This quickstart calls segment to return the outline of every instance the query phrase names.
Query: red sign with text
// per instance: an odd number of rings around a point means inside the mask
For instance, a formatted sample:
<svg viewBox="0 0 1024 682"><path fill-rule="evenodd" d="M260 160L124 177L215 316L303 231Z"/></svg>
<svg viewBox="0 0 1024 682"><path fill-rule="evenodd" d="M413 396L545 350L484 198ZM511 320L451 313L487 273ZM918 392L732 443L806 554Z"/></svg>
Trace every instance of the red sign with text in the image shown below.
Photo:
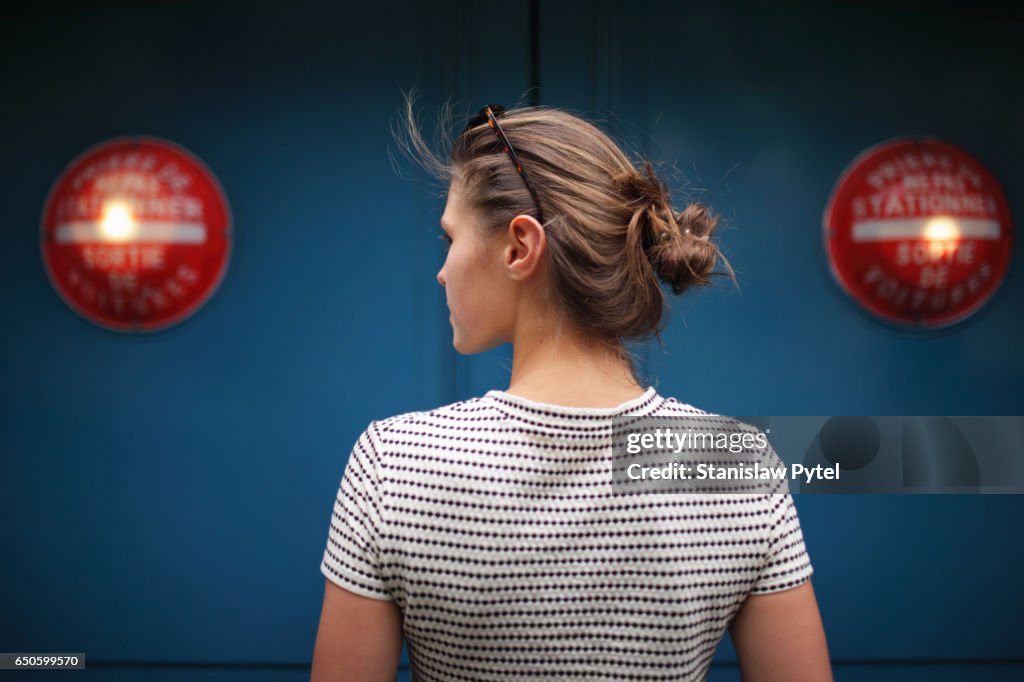
<svg viewBox="0 0 1024 682"><path fill-rule="evenodd" d="M231 220L228 204L219 183L202 161L181 147L157 138L118 138L92 147L70 163L50 191L43 213L41 229L42 255L50 280L66 303L85 318L111 330L130 332L153 332L175 324L192 315L213 295L226 271L231 249Z"/></svg>
<svg viewBox="0 0 1024 682"><path fill-rule="evenodd" d="M866 310L888 322L918 328L936 328L956 323L980 309L997 290L1007 271L1011 259L1012 229L1007 201L999 184L978 161L957 147L932 139L905 138L877 145L860 154L838 180L824 214L824 237L831 270L839 285Z"/></svg>

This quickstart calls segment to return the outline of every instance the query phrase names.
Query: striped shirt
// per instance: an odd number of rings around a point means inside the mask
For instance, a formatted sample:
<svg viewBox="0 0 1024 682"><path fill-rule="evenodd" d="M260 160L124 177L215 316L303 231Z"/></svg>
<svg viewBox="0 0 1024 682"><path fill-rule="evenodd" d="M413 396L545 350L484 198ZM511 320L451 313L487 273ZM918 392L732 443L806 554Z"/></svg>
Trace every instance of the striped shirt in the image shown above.
<svg viewBox="0 0 1024 682"><path fill-rule="evenodd" d="M719 642L746 597L796 587L813 573L794 504L784 480L776 494L613 492L611 470L613 416L686 417L704 415L730 421L661 395L651 386L643 395L611 408L581 408L542 403L496 390L462 402L371 422L355 443L336 495L321 570L327 579L354 593L396 603L403 613L403 628L414 680L703 680ZM769 445L767 466L783 465Z"/></svg>

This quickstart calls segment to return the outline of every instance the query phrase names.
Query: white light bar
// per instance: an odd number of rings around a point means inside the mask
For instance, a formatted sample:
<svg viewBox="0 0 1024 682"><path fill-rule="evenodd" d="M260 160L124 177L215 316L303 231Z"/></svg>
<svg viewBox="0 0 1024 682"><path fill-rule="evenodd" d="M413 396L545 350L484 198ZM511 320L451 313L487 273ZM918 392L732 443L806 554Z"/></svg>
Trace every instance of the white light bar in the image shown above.
<svg viewBox="0 0 1024 682"><path fill-rule="evenodd" d="M873 220L853 224L852 236L854 242L869 242L891 240L909 240L926 239L927 227L940 217L922 217L903 219ZM981 219L952 217L943 219L950 220L956 227L956 239L975 239L996 240L1000 239L1000 225L997 221Z"/></svg>
<svg viewBox="0 0 1024 682"><path fill-rule="evenodd" d="M147 222L135 222L129 235L123 240L112 239L104 233L101 221L77 221L57 225L55 233L56 242L60 244L91 243L110 243L155 242L183 244L201 244L206 242L206 226L201 223Z"/></svg>

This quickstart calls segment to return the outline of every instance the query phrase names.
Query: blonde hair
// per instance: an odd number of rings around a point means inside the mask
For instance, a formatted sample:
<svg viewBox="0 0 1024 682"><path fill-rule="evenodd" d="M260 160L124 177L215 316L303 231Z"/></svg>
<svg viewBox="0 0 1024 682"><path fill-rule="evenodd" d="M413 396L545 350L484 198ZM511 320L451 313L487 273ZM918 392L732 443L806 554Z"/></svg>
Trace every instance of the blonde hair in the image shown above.
<svg viewBox="0 0 1024 682"><path fill-rule="evenodd" d="M656 175L649 160L635 165L616 143L597 126L564 109L545 106L511 107L498 120L525 168L541 204L552 275L549 289L565 319L585 337L598 342L622 358L636 378L635 360L626 349L623 341L656 336L662 348L663 315L666 302L659 279L679 295L691 287L707 285L718 272L713 269L720 258L735 285L735 273L712 239L719 220L704 204L692 203L675 213L668 188ZM464 202L484 217L483 231L505 231L515 215L536 215L536 203L491 127L483 124L460 133L448 144L453 117L450 105L443 105L438 123L442 147L449 146L447 154L434 152L421 134L413 109L415 96L411 91L404 99L401 129L392 131L401 149L434 179L448 186L457 181Z"/></svg>

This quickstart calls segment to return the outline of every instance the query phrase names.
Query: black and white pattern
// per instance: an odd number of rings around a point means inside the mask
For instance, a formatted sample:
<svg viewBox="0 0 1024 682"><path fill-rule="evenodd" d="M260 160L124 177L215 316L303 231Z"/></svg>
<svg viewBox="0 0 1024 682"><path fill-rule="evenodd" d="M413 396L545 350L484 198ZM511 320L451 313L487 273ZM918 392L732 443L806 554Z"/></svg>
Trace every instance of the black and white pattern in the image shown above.
<svg viewBox="0 0 1024 682"><path fill-rule="evenodd" d="M796 587L813 574L792 497L787 491L774 494L612 494L612 416L677 417L711 415L651 389L616 408L578 408L540 403L499 391L428 411L408 413L370 423L355 444L339 486L321 569L325 577L353 593L396 602L404 614L404 630L415 680L702 680L726 628L746 597ZM780 466L782 460L768 447L769 465Z"/></svg>

